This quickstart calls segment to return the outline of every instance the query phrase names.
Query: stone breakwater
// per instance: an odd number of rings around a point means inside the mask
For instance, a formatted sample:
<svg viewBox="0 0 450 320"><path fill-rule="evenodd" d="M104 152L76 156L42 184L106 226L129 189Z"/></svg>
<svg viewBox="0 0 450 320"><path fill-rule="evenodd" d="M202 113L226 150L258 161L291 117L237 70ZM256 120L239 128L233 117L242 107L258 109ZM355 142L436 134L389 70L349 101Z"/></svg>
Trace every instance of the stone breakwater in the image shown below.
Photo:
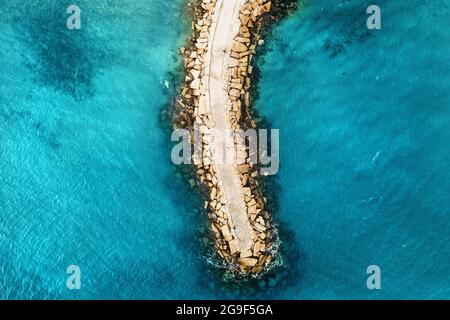
<svg viewBox="0 0 450 320"><path fill-rule="evenodd" d="M232 271L242 275L256 275L268 269L276 254L276 233L267 206L267 200L262 191L257 164L250 162L249 148L237 134L228 139L220 139L214 134L217 130L235 132L248 129L256 129L257 125L251 117L251 97L250 93L252 69L251 62L257 45L262 43L259 32L266 15L271 11L272 2L263 0L200 0L193 4L194 19L192 23L193 35L186 46L179 50L183 56L186 74L177 103L178 112L174 119L175 127L193 131L194 127L200 128L202 143L200 152L194 155L193 160L199 184L205 187L208 192L208 200L204 203L211 223L211 232L217 253ZM219 150L233 150L231 161L223 163L218 159Z"/></svg>

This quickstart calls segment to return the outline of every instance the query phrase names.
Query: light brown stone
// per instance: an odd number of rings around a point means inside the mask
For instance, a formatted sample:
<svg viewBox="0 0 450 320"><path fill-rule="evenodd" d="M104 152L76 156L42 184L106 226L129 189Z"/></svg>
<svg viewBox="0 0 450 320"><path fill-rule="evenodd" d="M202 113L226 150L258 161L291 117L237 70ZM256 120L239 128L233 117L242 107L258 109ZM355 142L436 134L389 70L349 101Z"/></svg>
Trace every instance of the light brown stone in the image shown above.
<svg viewBox="0 0 450 320"><path fill-rule="evenodd" d="M211 195L211 199L215 199L215 198L217 194L217 190L214 186L211 190L210 197Z"/></svg>
<svg viewBox="0 0 450 320"><path fill-rule="evenodd" d="M242 14L240 14L240 19L242 23L242 25L246 26L249 22L250 18L246 15Z"/></svg>
<svg viewBox="0 0 450 320"><path fill-rule="evenodd" d="M241 93L240 90L239 90L232 88L229 92L230 95L234 97L240 97Z"/></svg>
<svg viewBox="0 0 450 320"><path fill-rule="evenodd" d="M228 241L234 240L233 239L233 237L232 237L230 229L228 224L227 224L223 226L222 225L221 231L225 240Z"/></svg>
<svg viewBox="0 0 450 320"><path fill-rule="evenodd" d="M233 255L237 252L237 248L236 241L234 240L232 240L227 243L229 243L230 253L232 255Z"/></svg>
<svg viewBox="0 0 450 320"><path fill-rule="evenodd" d="M258 260L254 258L240 258L239 260L238 258L238 263L242 265L250 267L254 267L257 264Z"/></svg>
<svg viewBox="0 0 450 320"><path fill-rule="evenodd" d="M262 6L262 7L265 13L266 11L266 13L270 12L271 8L271 2L267 2L267 3Z"/></svg>
<svg viewBox="0 0 450 320"><path fill-rule="evenodd" d="M200 83L201 85L200 79L194 79L190 84L190 88L196 90L200 88Z"/></svg>
<svg viewBox="0 0 450 320"><path fill-rule="evenodd" d="M246 52L248 49L246 45L237 41L233 41L232 47L231 49L236 52L239 53Z"/></svg>

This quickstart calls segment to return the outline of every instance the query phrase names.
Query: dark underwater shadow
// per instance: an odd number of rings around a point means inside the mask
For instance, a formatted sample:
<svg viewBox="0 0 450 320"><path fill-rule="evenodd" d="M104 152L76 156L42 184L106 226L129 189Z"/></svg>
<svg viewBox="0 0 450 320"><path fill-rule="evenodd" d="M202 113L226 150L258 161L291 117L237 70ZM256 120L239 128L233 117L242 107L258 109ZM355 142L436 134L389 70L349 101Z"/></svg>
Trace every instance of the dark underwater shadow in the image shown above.
<svg viewBox="0 0 450 320"><path fill-rule="evenodd" d="M50 87L69 96L78 101L82 101L91 97L95 94L93 79L105 68L111 65L114 58L106 43L95 37L96 30L92 28L89 21L94 18L87 13L83 16L82 30L67 30L66 21L69 15L65 13L68 5L64 3L46 3L45 5L35 6L31 9L22 4L20 8L18 4L12 9L15 13L11 19L10 24L20 35L20 40L30 51L30 56L24 56L24 64L29 70L34 80L38 85Z"/></svg>

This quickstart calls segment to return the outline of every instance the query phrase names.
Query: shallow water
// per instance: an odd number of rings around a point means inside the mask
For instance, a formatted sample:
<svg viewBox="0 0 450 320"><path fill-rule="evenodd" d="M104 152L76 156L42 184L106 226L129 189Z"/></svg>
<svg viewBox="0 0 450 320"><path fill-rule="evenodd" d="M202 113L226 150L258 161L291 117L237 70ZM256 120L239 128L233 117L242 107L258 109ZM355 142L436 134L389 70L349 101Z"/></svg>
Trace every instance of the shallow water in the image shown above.
<svg viewBox="0 0 450 320"><path fill-rule="evenodd" d="M449 78L450 28L449 1L378 1L383 11L383 29L375 32L365 29L365 1L309 1L305 7L278 26L261 66L259 110L281 134L281 171L275 179L284 246L290 249L286 260L292 277L288 284L276 283L275 278L266 279L271 289L245 291L244 295L229 290L206 271L205 252L199 244L199 221L194 198L176 178L170 159L169 136L163 131L159 113L173 93L171 74L177 67L175 52L187 35L183 1L138 0L128 3L116 1L77 1L82 10L82 31L65 30L65 1L2 1L0 28L0 204L0 299L116 298L179 299L249 297L282 298L449 298L450 254L450 201L447 194L450 189L449 141L450 99L446 93ZM82 290L72 292L66 288L66 267L72 263L81 266ZM382 268L382 291L366 290L366 268L373 263Z"/></svg>

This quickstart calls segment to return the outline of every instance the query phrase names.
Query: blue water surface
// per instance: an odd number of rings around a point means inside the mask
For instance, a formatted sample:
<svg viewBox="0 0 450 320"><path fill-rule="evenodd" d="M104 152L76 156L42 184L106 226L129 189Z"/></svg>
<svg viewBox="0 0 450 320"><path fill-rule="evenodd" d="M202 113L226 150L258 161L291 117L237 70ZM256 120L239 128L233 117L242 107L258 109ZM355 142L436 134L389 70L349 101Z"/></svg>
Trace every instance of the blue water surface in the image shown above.
<svg viewBox="0 0 450 320"><path fill-rule="evenodd" d="M0 299L201 299L254 297L299 299L450 298L450 98L447 92L450 75L450 1L444 0L377 1L382 10L382 30L367 30L367 1L308 0L303 8L275 28L262 60L257 107L273 128L280 128L281 170L276 178L279 212L275 215L282 228L282 239L290 250L284 262L291 263L289 284L268 278L269 288L235 293L206 271L205 253L198 243L199 223L192 196L177 179L170 158L169 136L163 129L160 114L173 95L172 75L179 66L175 52L190 33L190 23L185 16L185 0L77 1L82 11L82 30L66 30L66 1L24 0L1 0L0 15ZM382 271L382 290L371 291L366 288L367 266L378 265ZM66 268L73 263L82 270L82 290L68 290Z"/></svg>

